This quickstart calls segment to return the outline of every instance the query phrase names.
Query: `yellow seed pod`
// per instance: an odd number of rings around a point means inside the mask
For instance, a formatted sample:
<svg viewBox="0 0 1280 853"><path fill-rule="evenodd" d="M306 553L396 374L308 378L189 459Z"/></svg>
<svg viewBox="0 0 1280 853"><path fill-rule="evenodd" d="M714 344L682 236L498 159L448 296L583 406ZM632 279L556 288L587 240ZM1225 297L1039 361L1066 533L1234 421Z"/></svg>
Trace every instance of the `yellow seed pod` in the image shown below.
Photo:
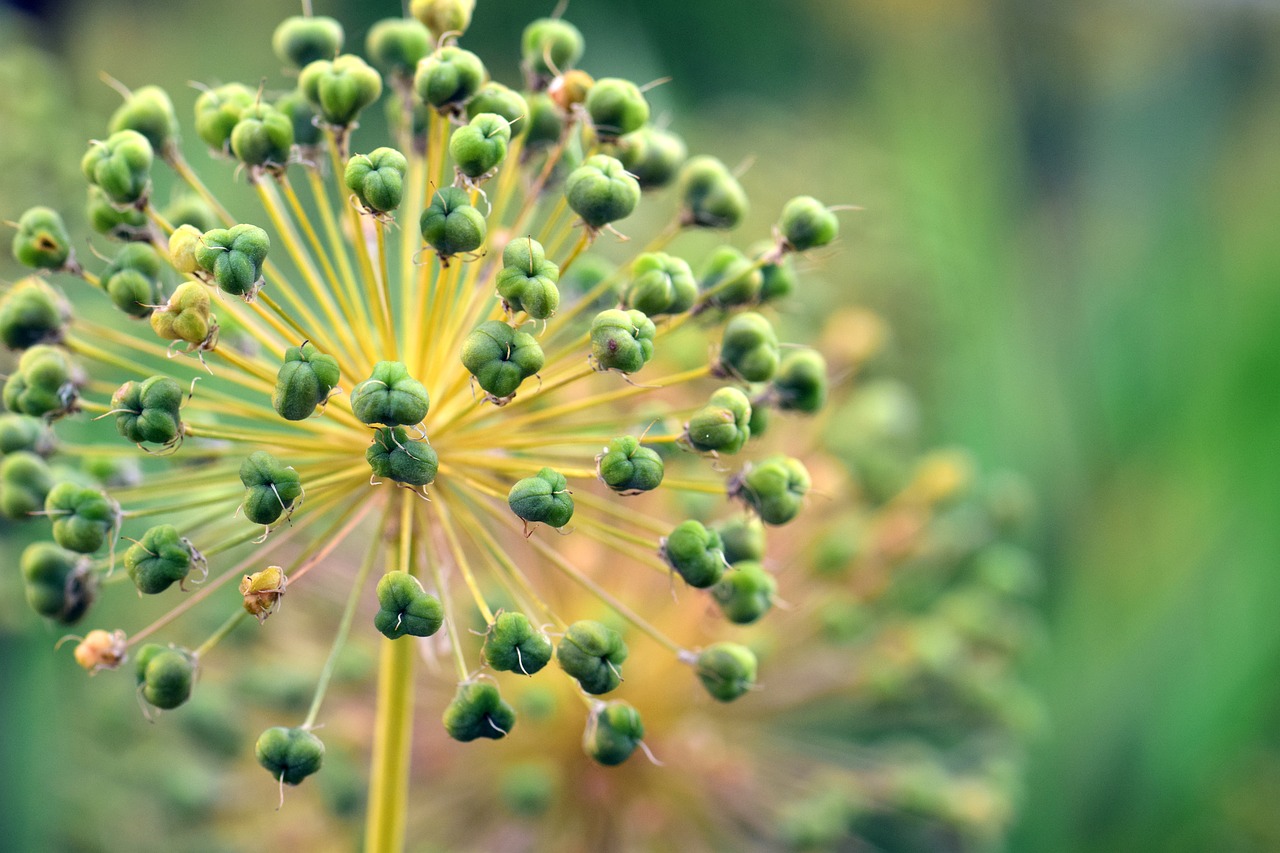
<svg viewBox="0 0 1280 853"><path fill-rule="evenodd" d="M200 245L203 233L190 224L185 224L174 230L169 239L168 248L170 259L174 267L181 273L191 275L199 269L195 255L197 249Z"/></svg>
<svg viewBox="0 0 1280 853"><path fill-rule="evenodd" d="M89 632L77 645L74 650L74 657L77 663L92 675L101 670L113 670L119 667L126 657L126 633L121 630L109 631L96 629Z"/></svg>
<svg viewBox="0 0 1280 853"><path fill-rule="evenodd" d="M286 591L287 579L281 566L270 566L264 570L245 576L240 585L240 592L244 598L244 606L246 611L257 617L260 623L278 609L281 599Z"/></svg>

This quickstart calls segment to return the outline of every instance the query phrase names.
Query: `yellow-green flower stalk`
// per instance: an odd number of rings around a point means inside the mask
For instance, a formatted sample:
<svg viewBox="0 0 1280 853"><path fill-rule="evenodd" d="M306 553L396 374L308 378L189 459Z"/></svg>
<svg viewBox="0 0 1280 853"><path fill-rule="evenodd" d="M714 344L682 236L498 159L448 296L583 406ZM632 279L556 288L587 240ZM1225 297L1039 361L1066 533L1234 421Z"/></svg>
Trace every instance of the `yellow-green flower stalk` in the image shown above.
<svg viewBox="0 0 1280 853"><path fill-rule="evenodd" d="M202 92L193 122L211 157L197 167L183 157L171 100L154 85L131 92L80 162L100 232L113 246L98 266L48 207L18 215L12 253L36 275L0 301L0 340L23 351L2 392L17 438L4 467L5 511L51 523L53 541L31 546L21 565L34 610L66 625L92 618L94 599L130 593L162 597L173 606L151 623L94 628L75 653L91 673L133 662L140 699L152 714L200 701L199 670L227 637L305 605L314 574L334 572L333 554L362 548L362 561L305 719L279 721L257 739L257 757L282 790L324 769L319 716L338 650L351 632L382 632L365 849L403 848L414 721L444 717L429 730L461 740L519 738L519 713L504 697L520 679L560 680L586 707L586 753L604 766L622 762L662 728L640 721L643 708L607 698L624 680L636 690L668 691L665 680L644 683L655 656L680 665L686 679L720 701L739 700L766 673L743 647L671 637L615 578L585 570L572 542L587 539L662 590L678 574L721 575L670 607L705 615L712 602L734 623L762 619L785 586L760 559L735 565L709 534L696 556L669 535L688 519L652 495L699 499L703 520L748 514L771 526L791 522L809 501L810 475L784 442L755 454L750 434L767 409L812 413L826 394L821 359L792 364L774 329L775 306L764 278L797 252L826 246L837 234L832 211L807 196L788 206L764 247L714 256L700 284L678 250L684 231L735 228L748 209L744 188L714 157L690 159L675 134L652 127L642 87L577 71L582 36L565 22L535 21L524 38L525 93L492 82L481 59L457 44L472 16L473 2L414 2L418 25L393 20L370 33L371 64L345 49L341 24L309 13L283 22L270 45L297 74L294 92L229 83ZM442 630L457 681L453 702L415 710L415 639ZM143 458L141 480L116 486L73 479L48 467L51 451L60 459ZM255 206L228 207L198 177L208 169L239 173L252 189ZM591 280L579 272L597 243L629 239L636 259ZM227 619L208 637L183 639L178 618L207 598L223 606ZM390 101L393 137L373 142L354 132L381 97ZM43 433L64 418L93 417L92 439L52 445ZM647 241L627 223L640 205L662 207L669 225ZM152 178L166 168L189 195L177 207L158 208ZM93 289L70 317L58 289ZM357 622L361 603L377 599L377 617ZM126 327L100 316L112 307L133 320ZM565 584L587 597L565 599Z"/></svg>

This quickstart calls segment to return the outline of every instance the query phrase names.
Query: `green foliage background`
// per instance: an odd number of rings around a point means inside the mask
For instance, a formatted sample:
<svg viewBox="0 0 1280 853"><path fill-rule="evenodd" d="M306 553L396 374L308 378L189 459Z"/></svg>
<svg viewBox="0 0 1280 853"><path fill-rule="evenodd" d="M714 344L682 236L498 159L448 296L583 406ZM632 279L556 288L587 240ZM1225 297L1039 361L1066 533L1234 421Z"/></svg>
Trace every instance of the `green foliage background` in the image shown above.
<svg viewBox="0 0 1280 853"><path fill-rule="evenodd" d="M1048 726L1035 748L1023 814L1009 847L1018 850L1255 850L1280 846L1280 523L1280 395L1276 390L1280 342L1280 9L1269 4L1141 1L1050 4L1024 0L573 1L568 14L588 35L587 68L642 79L675 78L652 94L697 148L714 148L728 162L761 155L748 179L757 222L768 222L785 198L806 191L866 208L845 216L842 249L827 260L806 302L808 318L820 316L831 299L862 301L884 311L895 325L898 368L922 394L929 437L970 447L985 466L1025 471L1043 499L1041 547L1049 572L1045 609L1052 637L1034 675L1048 705ZM117 100L95 77L103 69L129 83L256 78L271 71L270 29L295 6L277 1L192 4L71 0L26 21L0 4L0 40L11 85L0 86L0 205L6 218L52 195L79 198L71 166ZM46 652L52 636L6 603L0 636L2 831L22 849L38 849L50 817L38 796L51 786L105 782L69 777L58 761L66 679L82 677ZM514 82L518 32L527 18L551 10L520 0L482 0L468 44L484 56L510 56L494 75ZM352 44L395 4L317 2L317 10L343 19ZM188 116L195 92L174 92L180 115ZM12 566L21 544L7 536L2 552ZM25 41L49 51L56 64L31 52Z"/></svg>

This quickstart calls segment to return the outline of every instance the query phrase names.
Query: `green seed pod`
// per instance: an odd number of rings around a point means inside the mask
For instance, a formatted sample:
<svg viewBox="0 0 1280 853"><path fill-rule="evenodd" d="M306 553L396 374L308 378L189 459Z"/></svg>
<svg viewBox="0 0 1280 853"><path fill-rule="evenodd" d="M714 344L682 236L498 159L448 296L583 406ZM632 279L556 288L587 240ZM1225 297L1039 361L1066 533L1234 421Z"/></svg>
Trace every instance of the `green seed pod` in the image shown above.
<svg viewBox="0 0 1280 853"><path fill-rule="evenodd" d="M482 649L482 653L489 666L498 671L518 672L530 676L544 668L551 658L553 649L550 639L542 631L535 629L526 616L516 612L503 612L498 614L487 632Z"/></svg>
<svg viewBox="0 0 1280 853"><path fill-rule="evenodd" d="M747 197L739 182L721 161L711 156L703 155L689 159L680 171L677 183L677 190L682 200L683 212L682 219L686 225L717 229L733 229L746 217L748 209Z"/></svg>
<svg viewBox="0 0 1280 853"><path fill-rule="evenodd" d="M821 354L813 348L791 350L783 357L772 383L772 394L779 409L786 411L796 411L811 414L821 409L825 402L827 393L827 365Z"/></svg>
<svg viewBox="0 0 1280 853"><path fill-rule="evenodd" d="M722 307L748 305L759 300L763 284L763 274L759 266L734 247L726 245L717 248L710 256L702 275L702 288L708 303Z"/></svg>
<svg viewBox="0 0 1280 853"><path fill-rule="evenodd" d="M183 341L196 346L209 339L212 323L210 295L205 286L199 282L187 281L177 287L164 306L152 312L150 322L153 329L160 338L170 341Z"/></svg>
<svg viewBox="0 0 1280 853"><path fill-rule="evenodd" d="M809 474L801 462L793 458L778 455L770 457L759 464L748 468L734 478L730 485L729 496L740 499L758 514L764 523L774 525L784 524L792 520L798 513L811 486Z"/></svg>
<svg viewBox="0 0 1280 853"><path fill-rule="evenodd" d="M307 777L317 772L322 766L325 750L322 740L309 731L300 727L291 728L276 726L265 730L256 741L255 754L260 765L267 769L273 779L288 785L298 785Z"/></svg>
<svg viewBox="0 0 1280 853"><path fill-rule="evenodd" d="M769 302L787 298L794 293L797 285L797 276L790 256L784 255L780 258L774 259L777 245L768 241L754 243L748 253L759 270L761 277L761 284L758 301Z"/></svg>
<svg viewBox="0 0 1280 853"><path fill-rule="evenodd" d="M404 177L408 167L407 159L397 149L381 147L366 155L358 154L351 157L346 167L344 180L347 187L366 209L383 213L394 210L399 207L403 197Z"/></svg>
<svg viewBox="0 0 1280 853"><path fill-rule="evenodd" d="M379 608L374 620L375 628L389 639L397 639L403 636L427 637L435 634L443 624L443 607L438 598L424 590L420 582L410 574L400 571L388 571L378 582L376 592Z"/></svg>
<svg viewBox="0 0 1280 853"><path fill-rule="evenodd" d="M359 56L344 53L331 61L324 59L313 61L304 68L299 77L299 87L325 123L345 128L353 123L361 110L376 101L382 93L382 77Z"/></svg>
<svg viewBox="0 0 1280 853"><path fill-rule="evenodd" d="M124 313L137 318L146 318L153 312L153 306L160 300L160 280L162 261L157 251L148 243L134 243L124 245L100 276L102 286L115 306Z"/></svg>
<svg viewBox="0 0 1280 853"><path fill-rule="evenodd" d="M601 312L593 319L590 330L592 355L599 370L615 370L627 374L635 373L651 359L653 354L653 340L656 334L656 329L652 321L642 312L635 310L609 309Z"/></svg>
<svg viewBox="0 0 1280 853"><path fill-rule="evenodd" d="M723 576L720 581L711 588L711 594L728 620L736 624L748 624L756 621L771 609L776 589L776 582L760 563L742 560Z"/></svg>
<svg viewBox="0 0 1280 853"><path fill-rule="evenodd" d="M367 424L380 424L388 426L413 426L423 421L429 409L430 400L425 386L409 375L407 366L400 362L384 361L375 364L370 378L356 386L351 395L352 410L360 421Z"/></svg>
<svg viewBox="0 0 1280 853"><path fill-rule="evenodd" d="M469 742L479 738L500 739L509 734L516 720L515 712L511 705L504 701L495 685L486 681L460 683L454 699L447 707L443 716L444 727L451 737L462 742Z"/></svg>
<svg viewBox="0 0 1280 853"><path fill-rule="evenodd" d="M0 456L21 451L26 451L42 456L49 456L56 447L56 440L53 432L43 420L23 414L3 413L0 417Z"/></svg>
<svg viewBox="0 0 1280 853"><path fill-rule="evenodd" d="M505 401L514 396L521 383L528 377L536 375L546 360L541 347L531 334L513 329L502 321L486 321L470 333L463 343L461 361L477 382L495 401Z"/></svg>
<svg viewBox="0 0 1280 853"><path fill-rule="evenodd" d="M716 583L723 574L726 564L719 535L696 520L689 519L677 526L672 533L661 541L660 547L663 558L691 587L706 588Z"/></svg>
<svg viewBox="0 0 1280 853"><path fill-rule="evenodd" d="M460 253L477 251L483 244L486 236L486 223L484 217L470 202L470 198L464 190L454 187L446 187L436 192L429 207L421 215L420 226L423 239L433 247L443 260Z"/></svg>
<svg viewBox="0 0 1280 853"><path fill-rule="evenodd" d="M687 148L682 138L673 132L646 125L619 138L617 142L619 159L630 173L636 177L642 189L650 189L665 186L671 182L688 156Z"/></svg>
<svg viewBox="0 0 1280 853"><path fill-rule="evenodd" d="M158 594L173 584L184 582L193 567L197 555L190 543L180 535L176 527L167 524L151 527L125 553L124 562L128 574L140 592L146 594Z"/></svg>
<svg viewBox="0 0 1280 853"><path fill-rule="evenodd" d="M217 215L205 200L195 194L183 194L174 199L165 209L164 214L165 219L176 228L188 225L192 226L201 233L216 227L219 221Z"/></svg>
<svg viewBox="0 0 1280 853"><path fill-rule="evenodd" d="M473 120L479 115L486 113L496 114L504 119L510 124L518 120L525 121L528 115L529 107L527 101L520 93L496 81L490 81L483 84L473 97L466 104L467 118Z"/></svg>
<svg viewBox="0 0 1280 853"><path fill-rule="evenodd" d="M282 170L288 163L294 141L292 119L268 104L256 104L245 109L231 134L230 143L233 155L245 165Z"/></svg>
<svg viewBox="0 0 1280 853"><path fill-rule="evenodd" d="M532 148L549 146L558 142L563 133L565 121L564 113L551 97L543 92L534 92L527 96L528 111L524 129L526 146Z"/></svg>
<svg viewBox="0 0 1280 853"><path fill-rule="evenodd" d="M725 559L731 566L743 561L761 562L764 558L766 547L766 536L764 526L757 516L744 516L722 522L717 528L722 544Z"/></svg>
<svg viewBox="0 0 1280 853"><path fill-rule="evenodd" d="M748 648L736 643L720 642L703 649L697 657L696 666L697 675L711 696L721 702L730 702L745 694L755 684L757 672L757 662L755 654Z"/></svg>
<svg viewBox="0 0 1280 853"><path fill-rule="evenodd" d="M229 150L230 138L244 111L253 106L256 100L256 93L239 83L231 83L204 90L194 104L196 134L212 149L221 153Z"/></svg>
<svg viewBox="0 0 1280 853"><path fill-rule="evenodd" d="M366 39L366 52L375 66L385 73L393 74L406 79L411 78L419 62L429 54L432 48L432 34L419 20L402 18L388 18L376 22L369 30Z"/></svg>
<svg viewBox="0 0 1280 853"><path fill-rule="evenodd" d="M273 50L279 61L300 70L316 60L331 60L338 55L344 43L344 31L340 22L328 16L291 16L282 21L275 29L272 39Z"/></svg>
<svg viewBox="0 0 1280 853"><path fill-rule="evenodd" d="M414 85L417 95L428 105L442 111L459 111L464 103L477 93L488 75L483 63L476 54L455 46L443 46L419 63L414 79Z"/></svg>
<svg viewBox="0 0 1280 853"><path fill-rule="evenodd" d="M153 160L153 149L145 137L134 130L123 130L111 135L105 142L93 141L81 162L81 168L89 182L101 188L112 202L122 205L137 204L144 198L150 183L150 171Z"/></svg>
<svg viewBox="0 0 1280 853"><path fill-rule="evenodd" d="M372 444L366 451L366 458L375 476L415 487L428 485L434 482L438 469L438 454L425 440L408 440L405 428L396 426L384 428L378 431Z"/></svg>
<svg viewBox="0 0 1280 853"><path fill-rule="evenodd" d="M458 170L469 178L477 179L494 169L504 160L511 136L511 130L508 121L500 115L489 113L480 113L467 124L454 130L449 142L449 152Z"/></svg>
<svg viewBox="0 0 1280 853"><path fill-rule="evenodd" d="M48 494L54 484L53 475L45 461L35 453L25 450L16 450L7 454L0 465L0 514L9 519L21 520L42 509Z"/></svg>
<svg viewBox="0 0 1280 853"><path fill-rule="evenodd" d="M508 498L509 506L516 516L529 523L544 523L555 528L562 528L571 520L574 510L574 503L565 477L549 467L544 467L534 476L521 479L512 486Z"/></svg>
<svg viewBox="0 0 1280 853"><path fill-rule="evenodd" d="M758 401L753 403L748 423L751 438L758 438L764 435L768 428L770 421L770 410L765 401Z"/></svg>
<svg viewBox="0 0 1280 853"><path fill-rule="evenodd" d="M591 121L602 140L608 141L637 130L648 121L650 112L648 103L640 89L633 82L619 78L601 78L595 82L587 94L584 104Z"/></svg>
<svg viewBox="0 0 1280 853"><path fill-rule="evenodd" d="M167 710L178 707L189 700L194 681L196 662L194 656L186 650L154 644L145 644L138 652L136 658L136 680L144 700L154 707Z"/></svg>
<svg viewBox="0 0 1280 853"><path fill-rule="evenodd" d="M687 262L678 257L659 252L639 254L632 266L632 281L623 294L623 303L627 308L637 310L650 317L682 313L690 309L697 299L698 285Z"/></svg>
<svg viewBox="0 0 1280 853"><path fill-rule="evenodd" d="M593 155L570 173L565 184L565 193L570 206L590 228L598 230L608 224L628 217L638 205L641 193L639 183L625 169L621 162L606 155Z"/></svg>
<svg viewBox="0 0 1280 853"><path fill-rule="evenodd" d="M323 134L317 123L319 113L299 88L278 98L274 107L292 122L294 142L302 148L315 147L321 143Z"/></svg>
<svg viewBox="0 0 1280 853"><path fill-rule="evenodd" d="M65 624L70 624L79 620L91 605L95 592L94 578L87 560L79 555L48 542L37 542L27 547L19 560L28 604L39 614Z"/></svg>
<svg viewBox="0 0 1280 853"><path fill-rule="evenodd" d="M247 224L239 224L227 229L215 229L204 233L195 252L195 258L199 268L212 277L215 284L226 293L251 300L262 281L262 268L270 247L270 239L263 229Z"/></svg>
<svg viewBox="0 0 1280 853"><path fill-rule="evenodd" d="M15 259L25 266L37 269L62 269L71 257L71 241L63 220L58 212L48 207L38 206L29 209L19 218L12 244L12 252Z"/></svg>
<svg viewBox="0 0 1280 853"><path fill-rule="evenodd" d="M593 711L584 734L583 747L588 756L603 766L616 766L626 761L640 744L644 736L644 727L638 711L628 703L614 699Z"/></svg>
<svg viewBox="0 0 1280 853"><path fill-rule="evenodd" d="M71 306L64 297L40 277L30 276L19 281L0 298L0 339L6 347L13 350L26 349L39 344L56 343L62 339L67 325L71 318Z"/></svg>
<svg viewBox="0 0 1280 853"><path fill-rule="evenodd" d="M36 345L25 351L19 360L17 367L5 383L3 394L4 407L11 412L44 418L50 420L74 411L80 382L79 372L65 351L49 345Z"/></svg>
<svg viewBox="0 0 1280 853"><path fill-rule="evenodd" d="M90 225L94 231L115 240L126 241L150 239L145 213L135 207L120 208L112 204L100 188L91 185L88 189L88 200L86 206L86 214Z"/></svg>
<svg viewBox="0 0 1280 853"><path fill-rule="evenodd" d="M793 251L800 252L827 245L835 239L839 230L839 221L834 212L811 196L797 196L788 201L782 210L778 227L788 247Z"/></svg>
<svg viewBox="0 0 1280 853"><path fill-rule="evenodd" d="M302 488L299 475L293 468L284 466L275 457L264 451L256 451L244 460L239 469L240 480L247 490L243 505L244 513L247 519L255 524L270 525L291 509L302 494Z"/></svg>
<svg viewBox="0 0 1280 853"><path fill-rule="evenodd" d="M541 83L572 69L581 58L585 45L581 32L572 24L559 18L540 18L528 24L521 35L522 65L528 75Z"/></svg>
<svg viewBox="0 0 1280 853"><path fill-rule="evenodd" d="M303 420L311 416L317 407L326 401L339 380L340 374L338 363L332 356L320 353L316 347L308 342L299 347L290 347L286 350L284 362L278 374L272 404L276 412L286 420L295 421Z"/></svg>
<svg viewBox="0 0 1280 853"><path fill-rule="evenodd" d="M470 25L475 5L475 0L411 0L410 13L433 33L441 35L448 33L463 34Z"/></svg>
<svg viewBox="0 0 1280 853"><path fill-rule="evenodd" d="M62 482L53 486L46 496L44 509L53 522L53 538L60 547L83 554L91 554L101 549L120 519L119 506L109 499L102 491L70 482Z"/></svg>
<svg viewBox="0 0 1280 853"><path fill-rule="evenodd" d="M780 355L776 334L768 320L758 313L744 312L733 317L726 326L722 340L719 361L716 370L717 375L733 376L749 382L763 382L772 378L778 367Z"/></svg>
<svg viewBox="0 0 1280 853"><path fill-rule="evenodd" d="M546 760L536 759L508 764L501 772L499 796L503 807L518 817L535 818L546 815L558 800L561 779L557 765Z"/></svg>
<svg viewBox="0 0 1280 853"><path fill-rule="evenodd" d="M144 136L154 151L163 152L176 146L178 142L179 126L173 104L166 92L158 86L147 85L131 93L112 115L108 124L108 131L113 134L125 130L132 130Z"/></svg>
<svg viewBox="0 0 1280 853"><path fill-rule="evenodd" d="M169 237L168 246L168 254L171 263L177 271L186 275L192 275L202 270L197 260L197 252L203 247L203 232L199 231L197 227L189 224L185 224L176 228Z"/></svg>
<svg viewBox="0 0 1280 853"><path fill-rule="evenodd" d="M602 453L596 457L598 475L611 489L625 495L637 494L655 489L661 483L664 473L664 465L661 456L651 448L642 447L637 439L631 436L623 436L612 440Z"/></svg>
<svg viewBox="0 0 1280 853"><path fill-rule="evenodd" d="M559 278L559 266L547 259L542 245L530 237L512 239L504 249L503 258L504 267L499 273L496 280L497 288L509 312L523 311L532 319L546 319L554 314L559 305L560 295L557 285Z"/></svg>
<svg viewBox="0 0 1280 853"><path fill-rule="evenodd" d="M562 669L577 681L583 690L594 695L606 693L616 688L622 681L620 666L627 659L628 649L621 636L615 631L596 621L582 620L569 626L556 649L556 658Z"/></svg>
<svg viewBox="0 0 1280 853"><path fill-rule="evenodd" d="M685 438L692 447L700 452L737 453L751 436L749 422L752 412L751 403L743 392L733 387L725 387L714 392L707 404L694 413L686 427Z"/></svg>
<svg viewBox="0 0 1280 853"><path fill-rule="evenodd" d="M180 438L183 429L180 417L183 389L172 378L156 375L141 382L127 381L112 395L111 408L116 416L116 427L122 437L137 444L148 443L170 446Z"/></svg>

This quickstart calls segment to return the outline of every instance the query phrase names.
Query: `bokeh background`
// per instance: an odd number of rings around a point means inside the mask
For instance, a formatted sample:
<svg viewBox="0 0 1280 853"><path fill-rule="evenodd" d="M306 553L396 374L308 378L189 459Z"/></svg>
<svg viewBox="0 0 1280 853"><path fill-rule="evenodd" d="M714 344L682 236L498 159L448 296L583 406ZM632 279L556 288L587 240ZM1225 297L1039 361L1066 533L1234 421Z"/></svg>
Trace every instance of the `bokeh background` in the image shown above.
<svg viewBox="0 0 1280 853"><path fill-rule="evenodd" d="M757 222L766 223L786 198L802 191L864 208L843 216L842 245L823 264L824 292L873 307L892 322L895 372L919 392L925 443L966 446L984 468L1016 468L1032 483L1041 507L1035 547L1044 564L1046 641L1027 676L1043 702L1045 723L1031 745L1022 801L1006 847L1013 850L1275 850L1280 844L1280 475L1280 237L1280 5L1206 0L1040 3L1033 0L644 0L573 0L568 15L587 35L587 69L642 80L673 77L650 95L697 149L713 149L729 164L760 156L747 178ZM96 76L104 70L131 85L168 85L185 122L196 92L175 90L175 81L253 80L277 70L267 48L271 29L297 5L276 0L203 3L61 0L0 7L0 210L6 219L51 197L80 198L74 163L119 100ZM53 634L7 605L0 633L0 751L5 799L0 821L8 849L46 850L52 816L38 794L52 785L109 786L110 778L78 776L59 758L75 748L65 663L46 653ZM482 0L465 44L485 57L496 78L515 83L519 31L529 17L551 11L523 0ZM351 45L395 4L317 1L317 10L343 20Z"/></svg>

